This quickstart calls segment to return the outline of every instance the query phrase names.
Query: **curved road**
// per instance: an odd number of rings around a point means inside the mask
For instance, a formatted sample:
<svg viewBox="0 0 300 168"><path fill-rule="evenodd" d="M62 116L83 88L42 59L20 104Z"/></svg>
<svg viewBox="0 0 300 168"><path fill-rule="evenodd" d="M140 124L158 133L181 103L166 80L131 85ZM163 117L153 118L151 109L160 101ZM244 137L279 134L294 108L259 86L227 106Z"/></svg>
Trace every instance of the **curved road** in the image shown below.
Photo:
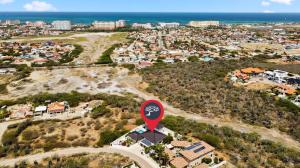
<svg viewBox="0 0 300 168"><path fill-rule="evenodd" d="M128 157L132 160L136 162L144 168L157 168L157 165L151 160L145 157L141 157L141 156L134 153L134 151L132 152L127 150L123 147L108 147L100 148L82 147L79 147L75 148L70 148L62 149L55 151L48 152L31 155L10 159L1 159L0 162L0 166L8 166L12 167L17 163L19 163L23 161L28 161L26 162L32 163L35 161L41 161L44 159L49 158L55 156L63 157L66 156L70 156L83 153L92 154L103 153L101 152L108 153L116 153Z"/></svg>

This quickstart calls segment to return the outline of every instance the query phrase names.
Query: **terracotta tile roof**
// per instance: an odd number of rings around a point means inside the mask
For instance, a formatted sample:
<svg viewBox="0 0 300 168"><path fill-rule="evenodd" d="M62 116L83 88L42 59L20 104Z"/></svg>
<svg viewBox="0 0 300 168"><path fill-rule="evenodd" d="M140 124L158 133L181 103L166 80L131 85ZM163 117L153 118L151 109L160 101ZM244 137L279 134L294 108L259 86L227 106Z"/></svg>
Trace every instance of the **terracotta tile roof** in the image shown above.
<svg viewBox="0 0 300 168"><path fill-rule="evenodd" d="M235 74L234 75L239 78L241 78L245 80L249 79L250 77L246 74L240 72L242 71L237 71L233 73Z"/></svg>
<svg viewBox="0 0 300 168"><path fill-rule="evenodd" d="M296 94L297 90L290 86L283 84L284 85L280 85L277 87L285 93L291 95Z"/></svg>
<svg viewBox="0 0 300 168"><path fill-rule="evenodd" d="M192 144L192 146L187 147L187 149L180 152L180 154L190 162L211 152L212 152L216 149L205 142L203 141L200 142Z"/></svg>
<svg viewBox="0 0 300 168"><path fill-rule="evenodd" d="M255 73L262 73L265 71L259 68L244 68L246 69L241 69L241 72L244 73L248 74Z"/></svg>
<svg viewBox="0 0 300 168"><path fill-rule="evenodd" d="M183 158L182 157L178 157L174 159L170 162L171 164L172 165L176 168L183 168L187 166L188 166L188 162Z"/></svg>
<svg viewBox="0 0 300 168"><path fill-rule="evenodd" d="M48 112L52 113L56 113L63 112L65 111L65 107L64 102L55 102L48 105Z"/></svg>
<svg viewBox="0 0 300 168"><path fill-rule="evenodd" d="M24 118L30 116L34 115L33 114L33 112L31 110L32 107L28 105L22 105L13 109L11 109L12 113L11 111L11 118Z"/></svg>

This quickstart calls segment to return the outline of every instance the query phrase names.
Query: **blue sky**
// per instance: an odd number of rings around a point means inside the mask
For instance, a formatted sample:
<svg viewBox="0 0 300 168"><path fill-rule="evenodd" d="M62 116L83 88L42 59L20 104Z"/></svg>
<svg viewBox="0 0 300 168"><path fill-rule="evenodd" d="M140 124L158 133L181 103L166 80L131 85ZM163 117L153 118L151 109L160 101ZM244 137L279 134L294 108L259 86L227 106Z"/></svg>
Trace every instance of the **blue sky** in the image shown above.
<svg viewBox="0 0 300 168"><path fill-rule="evenodd" d="M53 11L62 12L66 11L91 12L269 12L300 12L300 0L0 0L0 11Z"/></svg>

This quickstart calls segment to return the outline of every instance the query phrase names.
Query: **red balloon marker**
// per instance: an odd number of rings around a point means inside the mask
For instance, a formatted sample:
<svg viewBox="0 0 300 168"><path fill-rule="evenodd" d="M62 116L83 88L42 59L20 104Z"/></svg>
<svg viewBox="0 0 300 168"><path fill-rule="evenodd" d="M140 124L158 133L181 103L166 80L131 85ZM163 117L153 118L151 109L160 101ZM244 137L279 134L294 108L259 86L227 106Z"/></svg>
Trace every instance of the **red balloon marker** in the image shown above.
<svg viewBox="0 0 300 168"><path fill-rule="evenodd" d="M148 127L151 132L154 132L155 128L156 128L162 118L164 114L164 109L161 103L155 100L149 100L142 104L140 112L142 119L144 120Z"/></svg>

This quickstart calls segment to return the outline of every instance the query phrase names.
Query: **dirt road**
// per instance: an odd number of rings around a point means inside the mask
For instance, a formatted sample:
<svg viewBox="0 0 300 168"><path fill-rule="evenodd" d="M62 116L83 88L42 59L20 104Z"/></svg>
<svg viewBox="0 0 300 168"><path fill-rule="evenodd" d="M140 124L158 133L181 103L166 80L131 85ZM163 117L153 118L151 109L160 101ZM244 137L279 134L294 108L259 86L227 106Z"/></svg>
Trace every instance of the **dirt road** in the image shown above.
<svg viewBox="0 0 300 168"><path fill-rule="evenodd" d="M152 161L147 158L143 157L138 154L135 154L134 151L130 151L120 148L111 147L97 148L82 147L79 147L75 148L69 148L43 153L41 153L33 155L29 155L12 159L1 159L0 162L0 166L9 166L13 167L16 163L19 163L23 161L28 161L29 163L33 163L34 161L38 161L38 162L46 158L49 158L55 156L63 157L68 156L72 156L72 155L84 153L89 154L95 154L104 152L105 153L116 153L128 157L136 162L144 168L155 168L157 167Z"/></svg>

